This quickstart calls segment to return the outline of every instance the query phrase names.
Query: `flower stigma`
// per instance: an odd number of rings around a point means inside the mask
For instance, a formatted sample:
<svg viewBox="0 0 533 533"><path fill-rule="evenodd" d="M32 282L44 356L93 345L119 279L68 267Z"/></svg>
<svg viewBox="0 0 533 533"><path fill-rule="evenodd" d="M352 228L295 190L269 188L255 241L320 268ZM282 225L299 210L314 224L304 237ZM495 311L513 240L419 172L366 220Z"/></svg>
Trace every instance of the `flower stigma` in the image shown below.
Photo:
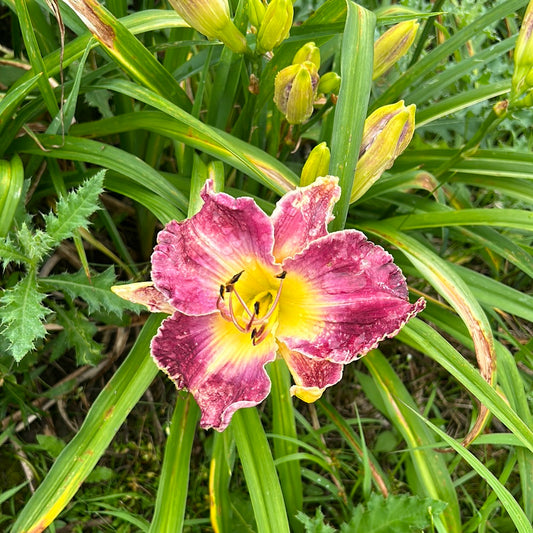
<svg viewBox="0 0 533 533"><path fill-rule="evenodd" d="M280 299L284 280L286 276L286 270L275 277L280 281L277 290L269 289L258 293L249 301L253 302L250 306L237 290L236 285L244 271L244 270L232 276L228 283L220 285L217 307L225 320L232 322L241 333L249 334L254 346L265 340L277 322L278 316L278 306ZM229 294L227 301L224 294Z"/></svg>

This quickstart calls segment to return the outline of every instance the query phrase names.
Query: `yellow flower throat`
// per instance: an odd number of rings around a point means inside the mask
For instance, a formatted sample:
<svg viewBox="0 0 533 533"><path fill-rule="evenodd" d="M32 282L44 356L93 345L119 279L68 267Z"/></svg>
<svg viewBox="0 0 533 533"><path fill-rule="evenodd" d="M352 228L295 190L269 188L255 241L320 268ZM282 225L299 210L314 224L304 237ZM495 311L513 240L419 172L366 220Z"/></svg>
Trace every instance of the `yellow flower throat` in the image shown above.
<svg viewBox="0 0 533 533"><path fill-rule="evenodd" d="M229 282L220 286L219 297L217 306L225 320L232 322L240 332L249 334L254 346L260 343L270 334L278 319L278 307L284 279L286 275L285 271L276 277L280 280L278 288L265 290L256 294L253 298L243 299L237 290L236 285L244 271L242 271L231 278Z"/></svg>

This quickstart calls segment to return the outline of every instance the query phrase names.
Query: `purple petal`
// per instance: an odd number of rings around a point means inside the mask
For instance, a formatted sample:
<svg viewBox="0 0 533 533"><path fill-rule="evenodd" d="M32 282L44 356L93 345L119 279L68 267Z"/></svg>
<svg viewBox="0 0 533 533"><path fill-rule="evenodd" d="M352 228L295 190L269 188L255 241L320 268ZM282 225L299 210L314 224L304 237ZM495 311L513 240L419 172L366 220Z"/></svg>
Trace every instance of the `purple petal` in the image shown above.
<svg viewBox="0 0 533 533"><path fill-rule="evenodd" d="M152 355L159 367L163 369L176 384L178 389L187 389L192 393L202 412L200 425L204 428L212 427L219 431L225 430L234 412L238 409L257 405L266 398L270 390L270 381L264 368L265 364L275 359L277 345L271 335L258 345L253 346L250 335L241 333L231 323L224 320L218 312L200 316L190 316L177 312L173 316L166 319L153 339L151 346Z"/></svg>
<svg viewBox="0 0 533 533"><path fill-rule="evenodd" d="M319 399L326 388L339 382L342 377L344 365L335 363L324 359L319 359L311 358L299 352L290 350L283 343L279 343L279 351L286 363L295 383L290 389L291 395L294 395L306 402L311 403Z"/></svg>
<svg viewBox="0 0 533 533"><path fill-rule="evenodd" d="M332 210L334 205L340 197L340 189L337 184L338 180L335 176L319 177L315 182L306 187L296 189L286 194L279 200L271 217L274 228L275 241L274 250L274 255L279 263L288 257L292 257L304 249L310 242L327 234L327 225L332 219Z"/></svg>
<svg viewBox="0 0 533 533"><path fill-rule="evenodd" d="M250 277L267 279L281 272L275 265L272 253L273 245L273 227L268 216L249 198L235 199L223 193L213 193L210 179L202 191L204 203L200 211L193 217L182 222L171 221L158 235L158 243L152 256L152 278L158 290L167 296L171 304L181 312L194 315L209 313L215 311L221 285L229 282L233 276L244 270Z"/></svg>
<svg viewBox="0 0 533 533"><path fill-rule="evenodd" d="M362 233L353 229L331 234L311 243L301 254L284 262L283 267L287 272L280 301L277 337L291 349L312 357L324 359L337 363L346 364L365 354L385 338L394 336L408 320L425 308L425 302L422 298L414 304L409 304L407 286L401 270L392 262L392 257L380 247L368 241Z"/></svg>

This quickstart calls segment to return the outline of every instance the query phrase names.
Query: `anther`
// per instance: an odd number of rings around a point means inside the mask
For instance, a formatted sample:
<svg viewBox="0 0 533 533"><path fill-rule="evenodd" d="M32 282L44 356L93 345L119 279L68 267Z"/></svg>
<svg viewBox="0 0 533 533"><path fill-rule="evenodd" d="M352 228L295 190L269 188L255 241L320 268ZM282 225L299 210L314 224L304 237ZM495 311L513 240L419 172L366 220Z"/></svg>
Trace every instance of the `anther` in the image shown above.
<svg viewBox="0 0 533 533"><path fill-rule="evenodd" d="M276 276L276 278L283 280L286 277L287 273L288 272L284 271L282 273Z"/></svg>
<svg viewBox="0 0 533 533"><path fill-rule="evenodd" d="M260 305L258 301L254 302L254 309L255 315L259 315L259 313Z"/></svg>
<svg viewBox="0 0 533 533"><path fill-rule="evenodd" d="M264 324L256 331L254 327L255 335L252 331L252 344L255 346L260 343L265 339L268 334L264 335L266 328L266 324Z"/></svg>
<svg viewBox="0 0 533 533"><path fill-rule="evenodd" d="M232 285L236 283L244 272L244 270L241 271L233 276L230 280L227 285Z"/></svg>
<svg viewBox="0 0 533 533"><path fill-rule="evenodd" d="M220 284L219 292L220 297L223 301L224 299L225 286Z"/></svg>

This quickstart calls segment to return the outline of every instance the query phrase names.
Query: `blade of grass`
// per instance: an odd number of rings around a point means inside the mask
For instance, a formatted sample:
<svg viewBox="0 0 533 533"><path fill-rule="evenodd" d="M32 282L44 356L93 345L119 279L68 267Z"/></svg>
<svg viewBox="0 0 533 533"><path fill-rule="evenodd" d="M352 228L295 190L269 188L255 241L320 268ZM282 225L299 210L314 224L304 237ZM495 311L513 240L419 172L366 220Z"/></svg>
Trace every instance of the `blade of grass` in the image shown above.
<svg viewBox="0 0 533 533"><path fill-rule="evenodd" d="M57 103L55 95L51 86L45 64L41 55L26 1L16 2L17 14L28 57L34 73L43 73L37 80L40 92L47 108L50 114L54 117L59 111L59 107Z"/></svg>
<svg viewBox="0 0 533 533"><path fill-rule="evenodd" d="M232 507L229 495L229 487L234 460L233 459L234 442L231 428L221 433L216 432L213 437L213 451L211 460L209 482L210 510L211 525L216 533L224 533L231 530L233 524Z"/></svg>
<svg viewBox="0 0 533 533"><path fill-rule="evenodd" d="M245 408L236 412L233 417L232 424L239 457L242 464L247 485L255 515L258 533L282 533L290 531L283 497L269 445L256 408Z"/></svg>
<svg viewBox="0 0 533 533"><path fill-rule="evenodd" d="M46 477L23 509L12 529L13 533L44 530L58 515L68 503L95 466L129 413L138 401L156 375L158 370L150 355L150 341L156 333L162 319L162 315L150 315L129 355L93 404L80 430L61 453Z"/></svg>
<svg viewBox="0 0 533 533"><path fill-rule="evenodd" d="M524 447L533 452L533 430L501 397L496 390L489 385L480 375L471 364L467 361L440 335L429 326L420 320L415 318L410 321L399 333L397 338L424 353L440 364L495 415L520 440Z"/></svg>
<svg viewBox="0 0 533 533"><path fill-rule="evenodd" d="M277 461L282 458L298 452L296 424L293 412L293 404L289 393L290 387L290 375L284 362L279 359L270 364L270 375L272 383L271 399L273 408L272 423L274 433L294 440L274 439L274 456ZM300 464L298 460L284 463L277 462L277 468L279 473L283 495L292 531L296 533L303 531L303 524L296 518L296 514L303 509L303 489L300 471Z"/></svg>
<svg viewBox="0 0 533 533"><path fill-rule="evenodd" d="M158 132L162 135L169 136L188 145L198 149L231 165L257 180L278 193L282 194L294 188L299 181L299 177L282 163L262 150L223 131L187 118L182 122L180 117L176 116L163 106L163 111L168 112L169 116L163 113L151 111L143 111L90 123L81 124L72 128L72 133L81 136L113 134L134 127ZM108 83L99 85L103 88L118 90L116 83ZM135 92L130 95L136 97L141 96ZM160 105L154 102L147 102L151 105Z"/></svg>
<svg viewBox="0 0 533 533"><path fill-rule="evenodd" d="M380 466L378 461L374 458L369 450L363 448L363 443L343 417L330 403L323 399L320 399L318 404L331 421L350 447L360 458L363 464L370 469L373 480L379 491L386 497L389 493L388 480Z"/></svg>
<svg viewBox="0 0 533 533"><path fill-rule="evenodd" d="M438 529L444 533L461 532L459 505L455 488L448 472L448 468L443 455L430 448L436 441L424 425L406 408L417 409L415 402L386 359L378 350L374 350L361 360L368 369L386 410L386 414L401 433L408 445L410 455L420 484L424 494L435 499L447 502L447 506L441 515L442 525ZM364 378L361 382L364 388L367 387L367 396L372 400L373 393L369 390Z"/></svg>
<svg viewBox="0 0 533 533"><path fill-rule="evenodd" d="M142 85L167 98L184 109L190 109L191 103L183 90L170 74L126 27L101 5L91 0L63 0L81 19L110 56L135 80Z"/></svg>
<svg viewBox="0 0 533 533"><path fill-rule="evenodd" d="M395 226L404 230L458 225L463 226L476 225L506 227L519 229L529 231L533 226L533 212L520 209L492 209L489 216L486 209L475 209L468 209L452 210L444 212L435 212L420 214L411 214L388 218L387 223Z"/></svg>
<svg viewBox="0 0 533 533"><path fill-rule="evenodd" d="M337 176L341 187L341 196L334 208L335 219L330 223L330 231L343 230L346 219L363 130L372 79L375 15L351 1L347 0L347 15L342 44L341 59L341 84L335 114L331 144L330 174Z"/></svg>
<svg viewBox="0 0 533 533"><path fill-rule="evenodd" d="M188 486L192 447L197 425L201 412L190 394L180 393L177 397L170 427L170 433L165 446L165 452L156 499L154 515L149 531L153 533L172 533L182 530L185 514L188 491Z"/></svg>
<svg viewBox="0 0 533 533"><path fill-rule="evenodd" d="M502 503L504 508L511 518L519 533L531 533L533 529L530 522L522 509L509 491L505 488L488 468L468 450L428 420L421 415L414 409L407 406L412 412L412 414L420 419L433 431L458 453L489 485L494 491Z"/></svg>
<svg viewBox="0 0 533 533"><path fill-rule="evenodd" d="M24 170L21 159L18 155L14 155L10 162L2 160L0 160L0 238L5 238L13 223L17 207L21 199L24 183Z"/></svg>
<svg viewBox="0 0 533 533"><path fill-rule="evenodd" d="M392 228L388 223L366 224L363 229L377 235L398 247L424 277L455 309L466 325L474 342L477 361L482 376L489 384L493 384L495 365L494 341L490 325L483 310L466 284L445 261L414 238L399 232ZM489 415L487 407L482 403L479 410L476 422L464 440L465 446L480 433Z"/></svg>
<svg viewBox="0 0 533 533"><path fill-rule="evenodd" d="M0 102L0 136L1 136L4 128L11 119L14 113L14 112L24 99L33 89L42 75L42 73L40 73L32 77L31 77L25 82L16 87L9 89Z"/></svg>
<svg viewBox="0 0 533 533"><path fill-rule="evenodd" d="M124 151L109 145L91 140L77 138L71 135L64 137L44 134L38 136L41 146L45 148L47 157L89 162L102 167L112 169L122 174L126 180L134 182L151 189L172 206L175 214L172 218L181 219L186 211L188 202L182 193L175 188L156 171L138 158ZM13 144L13 150L17 152L35 154L42 154L42 150L28 136L16 140Z"/></svg>

